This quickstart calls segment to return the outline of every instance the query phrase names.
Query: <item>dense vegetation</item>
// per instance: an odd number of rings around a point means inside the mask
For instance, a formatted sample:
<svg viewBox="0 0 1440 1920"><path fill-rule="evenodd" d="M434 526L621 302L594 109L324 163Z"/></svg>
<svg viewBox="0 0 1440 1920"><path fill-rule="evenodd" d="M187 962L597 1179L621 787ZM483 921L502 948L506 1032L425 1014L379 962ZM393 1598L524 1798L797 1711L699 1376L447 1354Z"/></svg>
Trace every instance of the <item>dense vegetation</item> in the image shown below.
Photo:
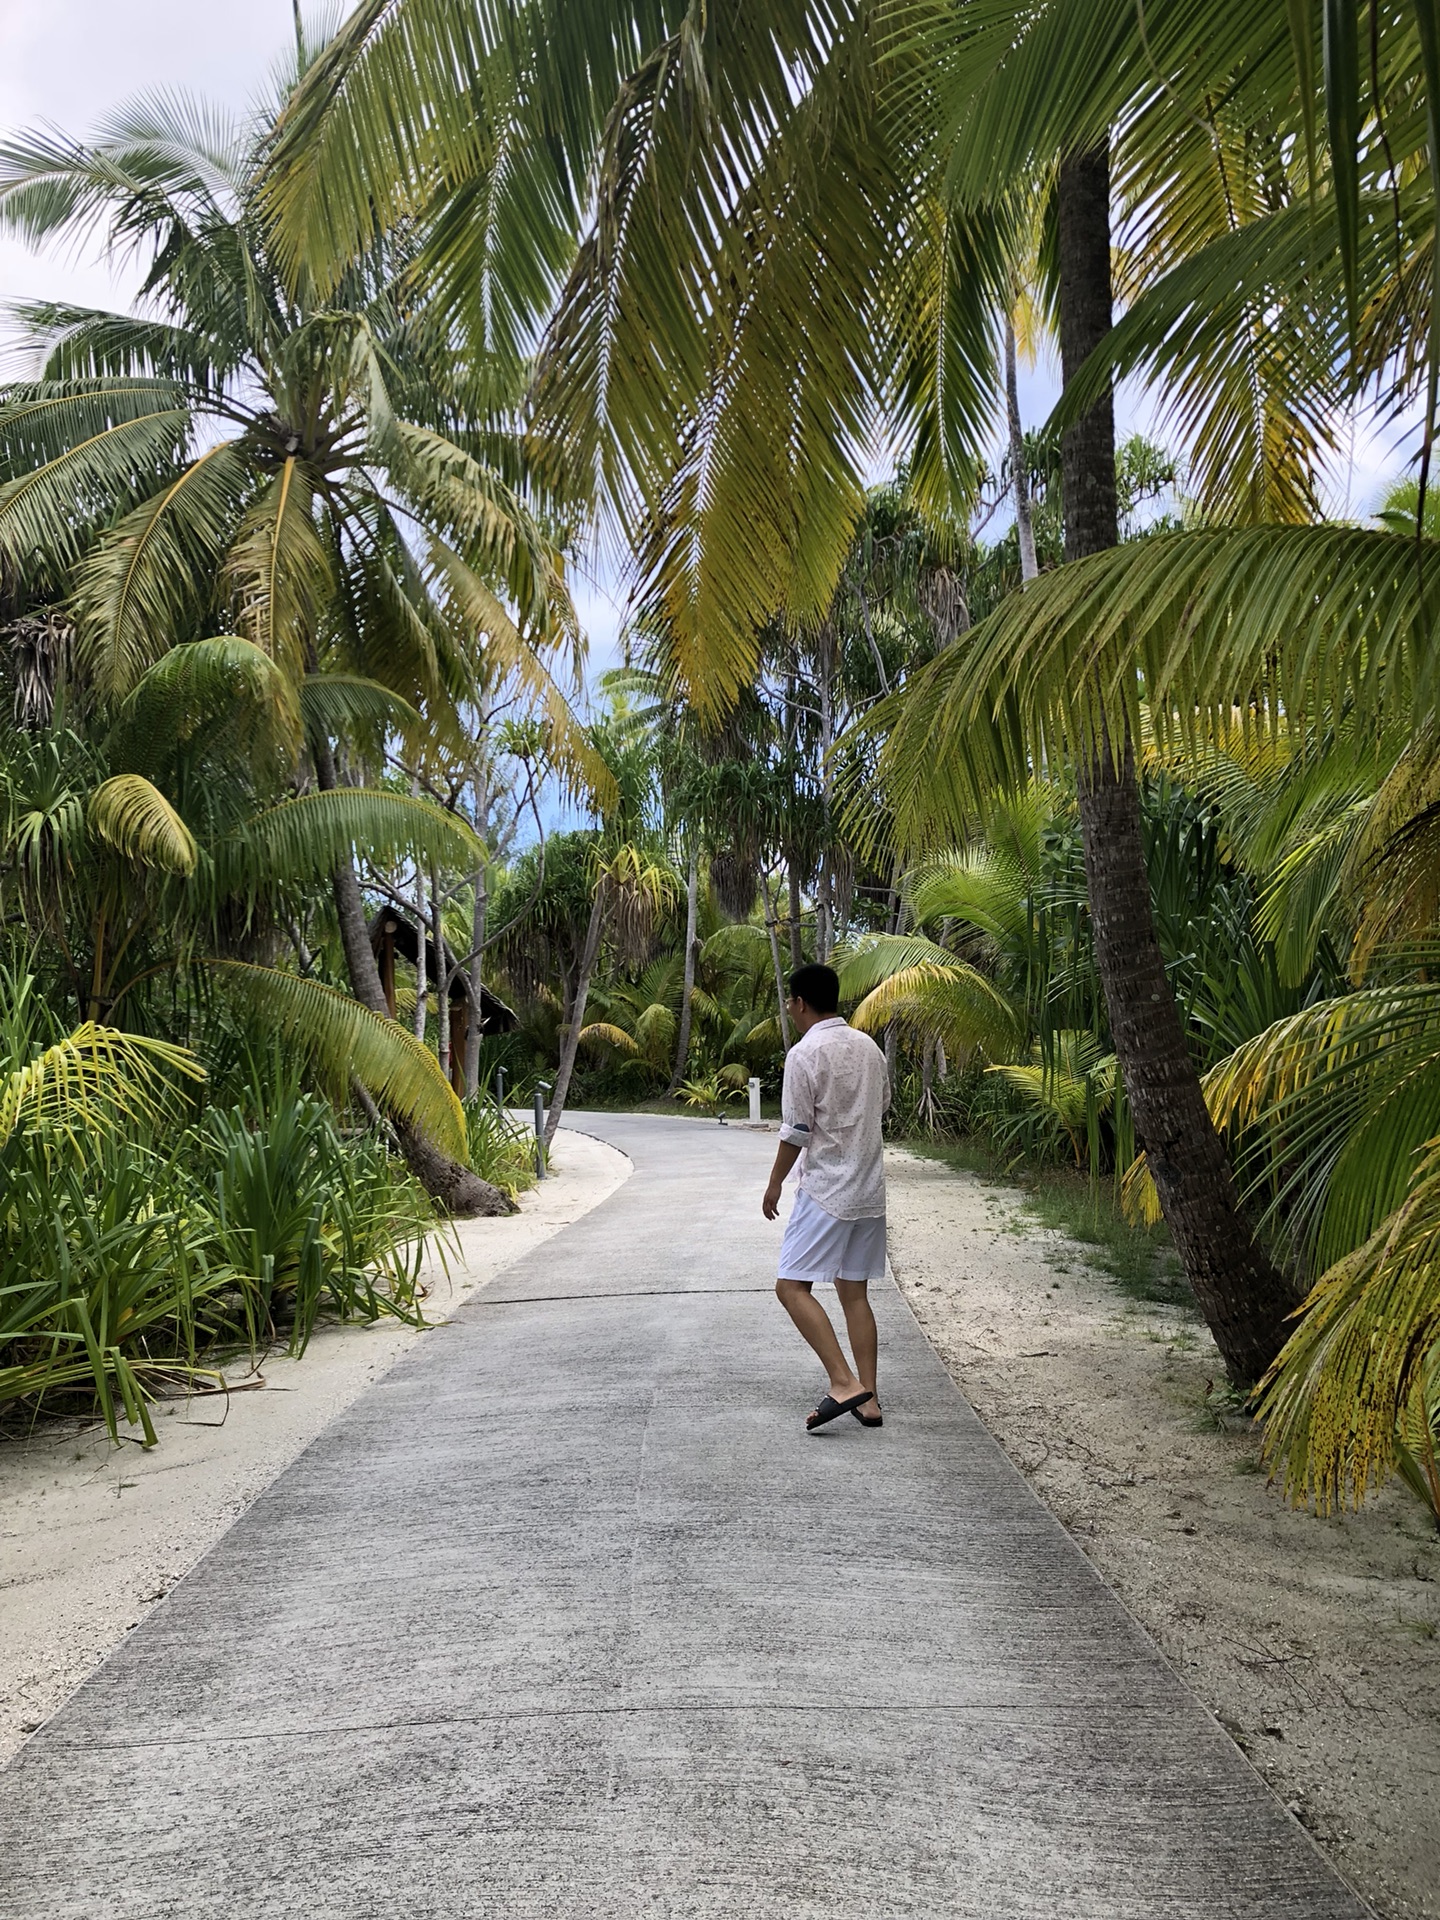
<svg viewBox="0 0 1440 1920"><path fill-rule="evenodd" d="M1430 301L1440 144L1440 53L1425 9L1372 8L1361 62L1356 7L1195 0L1145 16L1124 0L683 8L637 0L536 0L495 17L460 0L364 0L249 128L151 101L84 144L21 138L0 155L0 218L35 239L100 227L146 268L140 318L29 306L38 375L0 402L0 537L13 726L5 741L9 1092L0 1168L8 1230L0 1402L90 1383L137 1415L148 1382L335 1312L416 1311L414 1256L428 1213L500 1206L521 1165L492 1082L552 1081L551 1132L570 1099L679 1098L718 1111L757 1073L774 1093L786 1048L783 973L811 954L837 963L856 1018L886 1045L903 1126L981 1137L1001 1158L1072 1164L1169 1228L1189 1285L1293 1495L1328 1507L1396 1469L1440 1513L1440 1058L1431 450L1440 358ZM626 662L575 717L581 649L566 574L596 524L624 533L633 592ZM1421 420L1415 466L1366 525L1325 518L1323 474L1348 414ZM1137 372L1166 400L1173 451L1115 434L1111 381ZM1044 338L1057 345L1065 393L1053 422L1025 431L1016 358ZM877 444L903 451L893 483L866 486ZM72 1181L106 1194L107 1253ZM42 1253L25 1194L56 1187ZM590 824L549 832L559 795Z"/></svg>

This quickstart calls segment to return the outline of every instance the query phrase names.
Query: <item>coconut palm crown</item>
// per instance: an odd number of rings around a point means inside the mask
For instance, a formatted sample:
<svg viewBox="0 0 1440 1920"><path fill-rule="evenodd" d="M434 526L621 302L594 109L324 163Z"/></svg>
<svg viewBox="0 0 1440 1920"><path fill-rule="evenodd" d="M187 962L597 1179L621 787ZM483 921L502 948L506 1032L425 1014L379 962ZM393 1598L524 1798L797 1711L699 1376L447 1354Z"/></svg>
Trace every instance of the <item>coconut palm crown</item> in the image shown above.
<svg viewBox="0 0 1440 1920"><path fill-rule="evenodd" d="M522 471L501 393L487 390L487 372L462 372L416 296L402 238L351 268L323 303L287 288L274 268L255 190L263 131L176 96L136 103L85 143L42 132L0 146L0 225L37 243L102 228L110 253L138 252L149 259L136 316L44 301L15 310L26 342L40 355L39 379L7 388L0 399L0 564L28 602L49 600L70 580L78 673L100 699L121 697L170 645L226 627L261 647L294 683L328 665L372 676L416 704L462 699L482 657L522 670L557 712L563 705L529 642L575 634L558 551L521 495Z"/></svg>

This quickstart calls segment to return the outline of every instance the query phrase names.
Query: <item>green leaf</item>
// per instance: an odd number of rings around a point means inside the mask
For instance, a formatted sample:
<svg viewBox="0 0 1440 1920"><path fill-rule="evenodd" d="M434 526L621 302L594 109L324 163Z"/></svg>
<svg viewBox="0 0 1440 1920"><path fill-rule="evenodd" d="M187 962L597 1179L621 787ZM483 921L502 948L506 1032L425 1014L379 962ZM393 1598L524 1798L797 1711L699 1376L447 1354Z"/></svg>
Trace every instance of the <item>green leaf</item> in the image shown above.
<svg viewBox="0 0 1440 1920"><path fill-rule="evenodd" d="M339 788L299 795L254 816L213 848L218 884L224 892L259 891L272 885L328 877L339 861L358 853L382 865L409 854L448 868L471 872L486 858L481 841L463 820L422 798L373 789Z"/></svg>
<svg viewBox="0 0 1440 1920"><path fill-rule="evenodd" d="M463 1163L467 1149L463 1109L433 1055L399 1024L373 1013L347 995L318 981L236 961L208 960L202 963L263 1027L304 1051L340 1094L347 1090L352 1076L361 1080L378 1102L412 1120L440 1150Z"/></svg>
<svg viewBox="0 0 1440 1920"><path fill-rule="evenodd" d="M103 841L135 864L187 877L194 872L199 853L193 835L165 796L140 774L126 773L107 778L91 795L87 810L91 827Z"/></svg>

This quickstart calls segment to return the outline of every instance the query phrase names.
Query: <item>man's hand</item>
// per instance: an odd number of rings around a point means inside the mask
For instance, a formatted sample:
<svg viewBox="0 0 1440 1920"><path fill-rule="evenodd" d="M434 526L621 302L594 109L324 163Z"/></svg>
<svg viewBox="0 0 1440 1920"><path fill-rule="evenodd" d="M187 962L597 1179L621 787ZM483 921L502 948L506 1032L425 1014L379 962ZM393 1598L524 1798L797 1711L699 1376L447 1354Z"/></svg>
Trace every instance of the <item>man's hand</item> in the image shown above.
<svg viewBox="0 0 1440 1920"><path fill-rule="evenodd" d="M791 1143L783 1141L779 1143L769 1182L762 1201L762 1210L767 1219L774 1220L778 1214L783 1183L799 1158L802 1149Z"/></svg>

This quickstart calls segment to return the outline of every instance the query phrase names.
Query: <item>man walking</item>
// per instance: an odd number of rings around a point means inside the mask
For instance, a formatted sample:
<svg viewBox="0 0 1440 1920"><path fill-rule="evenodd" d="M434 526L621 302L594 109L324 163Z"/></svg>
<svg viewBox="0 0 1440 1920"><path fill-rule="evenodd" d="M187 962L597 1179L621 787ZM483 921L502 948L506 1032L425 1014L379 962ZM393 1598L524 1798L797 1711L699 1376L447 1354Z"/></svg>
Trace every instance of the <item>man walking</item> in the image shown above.
<svg viewBox="0 0 1440 1920"><path fill-rule="evenodd" d="M800 1037L787 1055L783 1082L781 1139L762 1207L767 1220L777 1218L783 1182L803 1152L799 1189L784 1235L775 1292L827 1372L829 1389L805 1423L811 1431L849 1413L868 1428L884 1424L877 1395L877 1330L867 1293L867 1280L884 1276L886 1252L882 1119L891 1099L884 1055L870 1038L850 1027L838 1014L839 980L832 968L813 964L799 968L789 980L789 1016ZM812 1291L815 1284L836 1285L855 1364L848 1363L829 1316Z"/></svg>

